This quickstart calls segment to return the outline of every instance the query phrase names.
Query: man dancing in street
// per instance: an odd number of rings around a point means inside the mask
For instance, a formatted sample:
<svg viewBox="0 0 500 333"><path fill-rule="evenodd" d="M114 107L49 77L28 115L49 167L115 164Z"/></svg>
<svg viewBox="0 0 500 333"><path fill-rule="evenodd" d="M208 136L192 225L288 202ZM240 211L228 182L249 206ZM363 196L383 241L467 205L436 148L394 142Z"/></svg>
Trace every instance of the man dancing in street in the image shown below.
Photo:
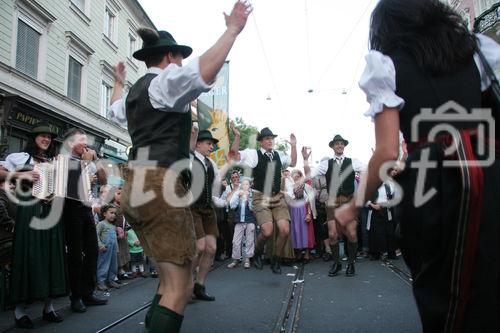
<svg viewBox="0 0 500 333"><path fill-rule="evenodd" d="M183 163L185 168L189 167L189 153L192 124L189 103L210 89L237 37L243 29L252 10L247 2L237 1L229 15L225 15L226 30L214 45L199 57L194 59L186 66L182 68L182 60L191 54L192 50L189 46L178 45L170 33L141 28L138 32L143 41L143 47L134 53L135 58L144 62L148 68L147 73L132 86L127 96L113 103L111 110L114 119L127 121L133 146L129 156L130 162L122 195L123 213L134 229L147 255L153 257L158 265L160 284L145 321L148 332L178 332L181 326L186 305L192 294L193 288L191 264L196 252L194 225L190 208L173 203L170 197L189 197L188 188L190 182L188 173L179 171L179 163Z"/></svg>
<svg viewBox="0 0 500 333"><path fill-rule="evenodd" d="M213 138L211 132L207 130L201 130L198 135L195 149L193 153L193 172L198 173L203 175L203 188L201 194L191 207L193 217L196 236L197 257L194 261L193 268L198 268L193 293L197 299L207 301L215 301L215 297L206 292L205 283L206 278L211 268L216 251L218 232L217 219L213 204L212 193L212 189L214 182L220 183L219 172L215 163L209 157L218 141L217 139Z"/></svg>
<svg viewBox="0 0 500 333"><path fill-rule="evenodd" d="M266 240L273 235L273 222L276 223L278 230L278 237L276 241L275 252L272 257L271 262L271 268L274 274L281 274L280 261L284 246L289 233L290 215L281 188L281 174L288 166L295 167L297 158L296 139L294 134L290 134L291 157L284 154L273 149L275 143L274 140L276 136L268 127L262 129L257 138L261 145L261 149L246 149L242 151L238 151L240 142L240 133L233 124L230 125L234 135L234 141L231 147L231 154L235 155L234 159L243 165L252 169L254 181L253 209L259 226L261 227L261 231L257 239L254 257L254 265L259 269L263 268L262 258L261 257Z"/></svg>
<svg viewBox="0 0 500 333"><path fill-rule="evenodd" d="M354 164L352 160L344 155L344 150L348 143L341 135L336 135L329 144L335 154L334 158L321 161L317 168L311 169L307 163L312 151L302 148L302 154L304 161L304 172L307 178L314 178L320 176L325 176L327 181L327 187L329 198L327 202L327 215L328 235L332 252L333 259L333 263L328 273L329 276L336 276L342 269L339 253L339 227L334 217L335 210L343 204L348 202L352 199L355 188L355 171L361 171L361 167ZM348 259L348 263L346 271L346 276L354 276L355 272L354 264L357 252L357 224L352 222L347 230L346 235L348 242L347 251Z"/></svg>

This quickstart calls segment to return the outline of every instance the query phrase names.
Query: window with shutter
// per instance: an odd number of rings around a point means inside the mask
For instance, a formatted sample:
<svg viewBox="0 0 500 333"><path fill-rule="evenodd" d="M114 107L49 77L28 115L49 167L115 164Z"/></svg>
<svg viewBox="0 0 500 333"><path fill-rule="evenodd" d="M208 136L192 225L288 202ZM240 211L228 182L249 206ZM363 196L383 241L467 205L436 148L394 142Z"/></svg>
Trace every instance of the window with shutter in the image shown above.
<svg viewBox="0 0 500 333"><path fill-rule="evenodd" d="M69 59L68 80L68 91L67 93L68 97L77 102L80 102L81 98L81 91L82 69L82 65L70 55Z"/></svg>
<svg viewBox="0 0 500 333"><path fill-rule="evenodd" d="M38 70L39 45L40 35L37 31L21 20L18 20L17 46L16 57L16 69L34 78L37 78Z"/></svg>

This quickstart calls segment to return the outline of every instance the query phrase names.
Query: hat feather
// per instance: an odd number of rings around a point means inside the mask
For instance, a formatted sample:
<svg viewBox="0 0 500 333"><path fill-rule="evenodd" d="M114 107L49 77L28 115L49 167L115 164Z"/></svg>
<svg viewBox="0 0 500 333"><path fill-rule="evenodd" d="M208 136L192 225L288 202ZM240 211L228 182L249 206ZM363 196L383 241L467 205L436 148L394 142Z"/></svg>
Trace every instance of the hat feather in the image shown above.
<svg viewBox="0 0 500 333"><path fill-rule="evenodd" d="M153 29L145 27L144 27L137 29L137 32L141 38L143 40L144 44L149 45L156 43L160 37L157 31Z"/></svg>

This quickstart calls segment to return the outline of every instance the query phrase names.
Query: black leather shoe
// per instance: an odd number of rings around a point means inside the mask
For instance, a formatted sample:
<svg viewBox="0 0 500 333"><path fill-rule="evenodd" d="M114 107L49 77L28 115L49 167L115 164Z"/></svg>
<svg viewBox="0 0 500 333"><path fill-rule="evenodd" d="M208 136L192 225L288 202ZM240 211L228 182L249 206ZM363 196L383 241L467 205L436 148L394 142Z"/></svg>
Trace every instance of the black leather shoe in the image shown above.
<svg viewBox="0 0 500 333"><path fill-rule="evenodd" d="M195 283L193 292L196 298L196 299L200 300L209 301L215 301L215 297L210 295L207 292L206 294L206 290L205 286L198 283Z"/></svg>
<svg viewBox="0 0 500 333"><path fill-rule="evenodd" d="M43 317L42 315L43 320L50 321L48 322L58 323L63 321L63 319L57 312L53 311L46 313L44 310L43 313Z"/></svg>
<svg viewBox="0 0 500 333"><path fill-rule="evenodd" d="M398 260L398 258L395 252L391 252L393 253L388 253L388 254L387 258L391 260Z"/></svg>
<svg viewBox="0 0 500 333"><path fill-rule="evenodd" d="M355 270L354 263L349 263L347 266L346 272L346 276L347 276L351 277L355 275Z"/></svg>
<svg viewBox="0 0 500 333"><path fill-rule="evenodd" d="M331 253L325 252L322 257L323 261L327 262L333 260L333 257Z"/></svg>
<svg viewBox="0 0 500 333"><path fill-rule="evenodd" d="M332 277L337 275L340 270L341 272L342 268L342 264L339 262L334 262L331 267L328 273L328 276Z"/></svg>
<svg viewBox="0 0 500 333"><path fill-rule="evenodd" d="M15 318L15 322L17 327L19 328L28 329L33 329L34 327L34 326L31 320L28 316L29 315L25 315L20 318L19 319Z"/></svg>
<svg viewBox="0 0 500 333"><path fill-rule="evenodd" d="M262 270L263 268L263 264L261 256L263 254L259 251L255 251L253 259L253 263L256 268Z"/></svg>
<svg viewBox="0 0 500 333"><path fill-rule="evenodd" d="M272 256L271 263L271 268L273 273L276 274L281 274L280 262L280 258L277 256Z"/></svg>
<svg viewBox="0 0 500 333"><path fill-rule="evenodd" d="M76 299L72 299L71 302L71 310L74 311L72 312L83 313L87 311L86 307L82 301L81 297Z"/></svg>
<svg viewBox="0 0 500 333"><path fill-rule="evenodd" d="M105 305L108 303L108 300L104 298L98 296L93 293L81 299L86 306Z"/></svg>

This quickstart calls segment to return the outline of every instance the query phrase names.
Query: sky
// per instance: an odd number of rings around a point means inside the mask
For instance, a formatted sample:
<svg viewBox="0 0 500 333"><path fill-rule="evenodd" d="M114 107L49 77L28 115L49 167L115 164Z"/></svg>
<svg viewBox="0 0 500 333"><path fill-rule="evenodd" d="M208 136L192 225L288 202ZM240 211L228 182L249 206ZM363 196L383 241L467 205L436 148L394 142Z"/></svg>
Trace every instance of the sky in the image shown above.
<svg viewBox="0 0 500 333"><path fill-rule="evenodd" d="M378 0L251 0L254 10L229 55L229 115L231 119L241 117L248 124L259 128L268 127L281 138L289 138L290 133L297 135L299 154L302 146L312 147L312 161L319 161L322 157L334 155L327 143L338 133L350 142L345 151L346 156L358 159L365 163L369 160L374 143L374 133L372 120L362 115L369 107L364 94L358 87L358 81L366 64L364 58L368 51L368 36L370 15ZM158 29L170 31L178 43L193 47L193 53L184 63L208 50L225 30L224 12L230 13L234 0L190 0L174 1L138 0Z"/></svg>

